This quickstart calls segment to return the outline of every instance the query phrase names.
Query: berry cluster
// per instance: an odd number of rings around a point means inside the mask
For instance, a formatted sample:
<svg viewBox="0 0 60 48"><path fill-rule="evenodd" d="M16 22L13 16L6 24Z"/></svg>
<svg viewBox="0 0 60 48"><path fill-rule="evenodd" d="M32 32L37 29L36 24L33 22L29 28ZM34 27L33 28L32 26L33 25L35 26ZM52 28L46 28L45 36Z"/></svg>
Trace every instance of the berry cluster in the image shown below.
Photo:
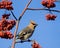
<svg viewBox="0 0 60 48"><path fill-rule="evenodd" d="M47 20L56 20L54 19L58 16L52 14L51 16L51 14L47 14L46 17Z"/></svg>
<svg viewBox="0 0 60 48"><path fill-rule="evenodd" d="M0 4L0 9L2 9L13 10L13 8L12 5L11 7L12 3L11 1L1 1Z"/></svg>
<svg viewBox="0 0 60 48"><path fill-rule="evenodd" d="M9 18L10 14L3 14L2 17L2 19L0 19L0 37L3 38L8 39L12 39L13 37L13 35L10 31L15 25L16 24L15 20L8 20Z"/></svg>
<svg viewBox="0 0 60 48"><path fill-rule="evenodd" d="M43 1L40 3L44 6L48 8L52 8L56 7L55 3L51 1L52 2L48 1Z"/></svg>
<svg viewBox="0 0 60 48"><path fill-rule="evenodd" d="M4 18L9 19L10 14L3 14L2 17L2 19L6 19Z"/></svg>
<svg viewBox="0 0 60 48"><path fill-rule="evenodd" d="M13 38L13 34L9 31L3 31L5 32L1 31L0 32L0 37L3 38L8 39L12 39Z"/></svg>
<svg viewBox="0 0 60 48"><path fill-rule="evenodd" d="M0 31L2 31L3 29L3 31L7 30L11 30L14 26L16 24L15 20L6 20L8 19L10 14L4 14L3 16L2 14L2 19L0 21Z"/></svg>
<svg viewBox="0 0 60 48"><path fill-rule="evenodd" d="M41 48L41 47L38 43L34 42L32 45L32 48Z"/></svg>

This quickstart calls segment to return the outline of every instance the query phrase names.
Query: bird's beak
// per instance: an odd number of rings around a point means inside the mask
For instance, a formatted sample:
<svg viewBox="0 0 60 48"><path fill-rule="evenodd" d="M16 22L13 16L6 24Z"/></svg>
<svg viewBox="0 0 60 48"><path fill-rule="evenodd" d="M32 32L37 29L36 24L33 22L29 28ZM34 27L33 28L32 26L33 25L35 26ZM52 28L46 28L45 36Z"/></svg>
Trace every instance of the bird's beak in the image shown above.
<svg viewBox="0 0 60 48"><path fill-rule="evenodd" d="M35 25L38 26L38 24Z"/></svg>

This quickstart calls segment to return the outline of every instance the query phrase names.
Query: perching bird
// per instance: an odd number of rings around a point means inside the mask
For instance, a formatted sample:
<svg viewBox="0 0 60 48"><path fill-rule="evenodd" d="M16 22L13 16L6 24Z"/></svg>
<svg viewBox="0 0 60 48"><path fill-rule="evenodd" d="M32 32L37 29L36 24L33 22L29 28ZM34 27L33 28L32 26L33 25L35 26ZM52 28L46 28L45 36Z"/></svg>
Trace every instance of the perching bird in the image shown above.
<svg viewBox="0 0 60 48"><path fill-rule="evenodd" d="M18 39L20 39L22 41L29 39L32 35L35 29L35 27L38 25L33 21L31 20L30 24L20 32L18 33L17 38Z"/></svg>

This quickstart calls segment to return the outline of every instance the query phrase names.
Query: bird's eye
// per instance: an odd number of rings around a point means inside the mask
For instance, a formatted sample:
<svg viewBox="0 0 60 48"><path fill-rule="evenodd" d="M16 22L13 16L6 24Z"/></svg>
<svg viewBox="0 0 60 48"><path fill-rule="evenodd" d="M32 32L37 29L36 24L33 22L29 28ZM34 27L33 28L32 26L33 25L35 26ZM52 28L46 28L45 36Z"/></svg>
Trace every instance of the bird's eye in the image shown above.
<svg viewBox="0 0 60 48"><path fill-rule="evenodd" d="M33 25L35 25L34 23Z"/></svg>

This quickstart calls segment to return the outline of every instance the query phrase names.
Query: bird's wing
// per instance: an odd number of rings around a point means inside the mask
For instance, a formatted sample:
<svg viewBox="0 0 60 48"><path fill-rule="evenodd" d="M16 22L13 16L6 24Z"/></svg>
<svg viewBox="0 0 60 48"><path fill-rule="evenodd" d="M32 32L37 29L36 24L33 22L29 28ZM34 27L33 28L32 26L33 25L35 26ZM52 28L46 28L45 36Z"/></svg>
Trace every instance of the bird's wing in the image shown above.
<svg viewBox="0 0 60 48"><path fill-rule="evenodd" d="M19 36L22 36L27 34L31 32L31 29L28 27L24 28L19 34Z"/></svg>

